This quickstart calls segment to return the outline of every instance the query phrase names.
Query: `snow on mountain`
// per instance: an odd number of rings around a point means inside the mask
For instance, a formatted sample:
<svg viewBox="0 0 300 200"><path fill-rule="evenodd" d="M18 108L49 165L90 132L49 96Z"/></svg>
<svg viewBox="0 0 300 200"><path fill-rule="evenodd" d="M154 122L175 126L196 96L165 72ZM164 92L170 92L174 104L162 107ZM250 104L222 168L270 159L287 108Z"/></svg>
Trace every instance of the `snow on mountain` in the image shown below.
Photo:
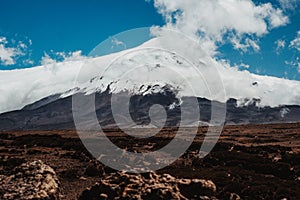
<svg viewBox="0 0 300 200"><path fill-rule="evenodd" d="M199 61L189 60L186 55L179 55L172 50L168 51L161 45L161 41L155 38L137 47L120 52L104 56L93 58L83 58L79 60L68 59L68 61L25 69L6 71L0 71L0 112L4 112L19 109L42 98L55 94L62 93L61 97L65 97L73 94L79 92L91 93L97 91L104 91L110 84L110 89L115 92L126 90L134 92L144 92L148 85L157 85L159 86L170 85L178 91L178 96L197 96L224 102L230 98L238 99L240 104L244 104L253 99L257 99L261 106L294 105L300 105L300 82L296 81L267 76L262 76L239 70L222 61L218 61L199 51ZM194 49L191 45L189 52L198 52L198 49ZM220 83L222 83L225 91L220 91Z"/></svg>

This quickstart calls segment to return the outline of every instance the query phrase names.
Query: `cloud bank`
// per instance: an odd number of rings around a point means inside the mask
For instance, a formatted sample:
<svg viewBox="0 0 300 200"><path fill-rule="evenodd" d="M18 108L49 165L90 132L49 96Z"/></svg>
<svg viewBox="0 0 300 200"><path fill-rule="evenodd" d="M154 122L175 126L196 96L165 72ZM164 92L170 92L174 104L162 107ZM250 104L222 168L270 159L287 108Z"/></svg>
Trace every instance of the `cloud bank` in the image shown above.
<svg viewBox="0 0 300 200"><path fill-rule="evenodd" d="M42 60L43 65L30 68L13 70L0 70L0 113L3 112L12 110L19 109L28 104L48 96L52 94L61 93L74 87L74 81L79 70L85 60L85 57L81 56L80 51L68 53L67 55L63 54L65 57L60 63L48 56L44 56Z"/></svg>
<svg viewBox="0 0 300 200"><path fill-rule="evenodd" d="M274 8L271 3L255 4L250 0L191 0L187 1L177 0L155 0L155 6L165 19L167 28L176 29L184 33L199 39L204 39L213 42L214 44L226 41L226 39L230 41L236 49L241 49L245 52L245 49L250 47L259 50L257 43L254 39L249 38L249 36L256 37L260 37L268 33L272 29L285 25L289 22L289 18L285 16L282 10L278 8ZM243 41L243 39L246 35L248 39Z"/></svg>

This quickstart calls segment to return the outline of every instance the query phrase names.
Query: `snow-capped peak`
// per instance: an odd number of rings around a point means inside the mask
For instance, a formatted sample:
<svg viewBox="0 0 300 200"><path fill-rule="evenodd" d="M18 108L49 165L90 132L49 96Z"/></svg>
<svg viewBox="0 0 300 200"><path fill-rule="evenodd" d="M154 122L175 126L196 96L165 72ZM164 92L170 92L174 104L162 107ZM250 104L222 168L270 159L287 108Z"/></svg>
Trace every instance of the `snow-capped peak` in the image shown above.
<svg viewBox="0 0 300 200"><path fill-rule="evenodd" d="M223 102L230 98L234 98L244 102L244 99L260 99L259 106L267 106L288 105L295 104L300 105L300 82L275 77L255 75L247 71L241 71L224 62L218 61L206 55L200 50L192 46L186 47L175 43L176 48L182 47L180 54L173 49L166 50L163 40L159 40L159 38L154 38L137 47L108 55L94 58L86 58L82 60L68 60L67 62L53 63L49 66L39 66L27 69L14 70L10 71L0 71L0 112L4 112L21 108L42 98L55 94L62 93L61 97L65 97L78 92L90 93L105 90L110 83L112 91L117 92L125 90L130 90L134 92L138 92L142 86L151 85L169 85L177 89L179 96L196 96ZM193 59L188 59L190 54ZM183 53L186 49L187 53ZM195 56L198 57L195 61Z"/></svg>

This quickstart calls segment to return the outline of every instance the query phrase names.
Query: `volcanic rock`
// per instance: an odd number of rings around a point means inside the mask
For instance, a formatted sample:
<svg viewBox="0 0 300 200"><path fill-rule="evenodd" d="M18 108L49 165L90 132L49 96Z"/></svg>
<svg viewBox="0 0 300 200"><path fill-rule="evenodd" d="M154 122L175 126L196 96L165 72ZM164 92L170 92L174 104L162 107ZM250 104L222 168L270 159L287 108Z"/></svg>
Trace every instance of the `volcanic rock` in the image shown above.
<svg viewBox="0 0 300 200"><path fill-rule="evenodd" d="M214 195L216 191L216 187L214 183L209 180L197 179L178 179L168 174L157 174L153 172L148 173L144 174L129 174L118 172L112 173L102 178L100 182L89 188L83 191L78 200L90 199L88 200L113 199L216 199Z"/></svg>
<svg viewBox="0 0 300 200"><path fill-rule="evenodd" d="M14 168L11 175L0 175L0 199L6 200L12 200L21 199L28 200L32 199L37 200L55 200L59 199L59 182L55 172L51 167L45 164L42 161L38 160L36 161L24 163Z"/></svg>

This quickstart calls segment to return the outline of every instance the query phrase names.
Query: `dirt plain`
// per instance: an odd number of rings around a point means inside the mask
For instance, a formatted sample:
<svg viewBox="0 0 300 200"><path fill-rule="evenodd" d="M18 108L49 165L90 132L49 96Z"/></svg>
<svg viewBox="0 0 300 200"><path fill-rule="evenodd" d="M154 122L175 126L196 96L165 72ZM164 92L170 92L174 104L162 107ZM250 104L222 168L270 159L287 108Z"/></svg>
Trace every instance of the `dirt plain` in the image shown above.
<svg viewBox="0 0 300 200"><path fill-rule="evenodd" d="M158 174L167 173L177 178L195 178L212 180L217 187L216 197L220 199L230 199L230 195L234 193L239 195L243 199L300 199L300 123L285 124L249 125L228 126L224 127L221 136L213 150L205 158L199 159L197 155L203 141L203 137L208 127L200 127L193 143L183 156L169 166L157 171ZM81 142L75 130L57 131L52 131L12 131L0 133L0 174L8 174L16 166L27 161L41 160L55 170L61 183L60 187L61 197L66 200L77 199L84 190L100 181L103 175L116 171L103 165L90 155ZM109 139L120 147L131 151L142 150L152 151L168 144L175 134L176 129L165 128L154 137L137 141L117 130L105 130ZM151 145L154 149L148 149Z"/></svg>

